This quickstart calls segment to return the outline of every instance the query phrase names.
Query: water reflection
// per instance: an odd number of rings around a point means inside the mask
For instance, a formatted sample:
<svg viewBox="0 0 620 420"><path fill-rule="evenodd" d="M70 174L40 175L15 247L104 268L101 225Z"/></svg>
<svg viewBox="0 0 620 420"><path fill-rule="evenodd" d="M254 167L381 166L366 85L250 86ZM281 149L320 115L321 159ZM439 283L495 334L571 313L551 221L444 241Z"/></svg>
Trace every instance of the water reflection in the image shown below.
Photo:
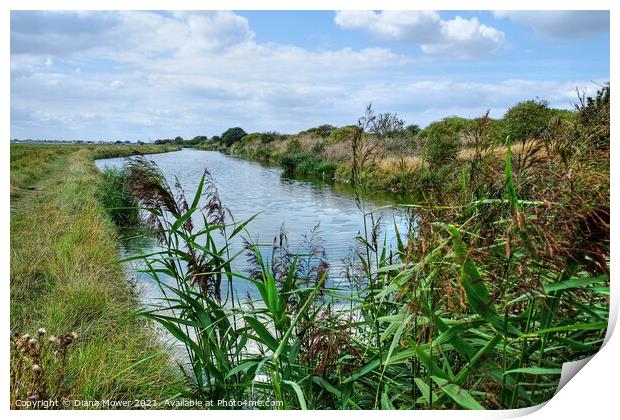
<svg viewBox="0 0 620 420"><path fill-rule="evenodd" d="M316 225L324 244L327 259L331 267L329 284L334 286L342 282L343 260L350 256L354 249L356 234L364 232L364 215L346 186L335 187L321 181L293 179L283 176L281 169L250 162L216 152L183 149L179 151L148 156L159 166L171 185L178 179L189 197L193 197L205 166L213 176L221 199L237 221L243 221L258 213L257 217L247 226L251 234L250 241L270 245L282 227L287 233L290 251L304 253L308 245L305 239ZM395 247L394 222L402 233L407 231L408 219L404 211L383 208L376 211L375 217L382 217L381 229L389 245ZM136 236L135 232L126 232L122 251L126 256L152 252L157 248L153 237ZM368 211L390 204L403 202L404 197L392 194L373 194L371 199L364 200L364 208ZM147 300L158 296L159 291L147 276L137 273L138 280L143 282L143 296ZM100 159L96 163L100 169L107 166L119 167L125 164L125 158ZM248 292L254 297L253 289L240 280L235 286L236 290L244 295ZM239 256L233 265L233 269L243 272L247 265L244 256ZM232 248L233 254L242 248L241 240L235 242ZM270 246L262 250L270 257Z"/></svg>

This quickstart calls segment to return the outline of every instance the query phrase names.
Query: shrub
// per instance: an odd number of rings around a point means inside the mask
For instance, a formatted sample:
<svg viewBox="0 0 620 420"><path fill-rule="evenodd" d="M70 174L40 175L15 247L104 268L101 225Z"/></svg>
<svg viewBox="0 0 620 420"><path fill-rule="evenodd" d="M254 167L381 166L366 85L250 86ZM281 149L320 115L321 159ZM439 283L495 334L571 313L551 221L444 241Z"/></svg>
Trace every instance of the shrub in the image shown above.
<svg viewBox="0 0 620 420"><path fill-rule="evenodd" d="M541 138L548 129L550 120L553 114L546 101L529 100L521 102L509 109L504 116L504 136L510 136L512 142L523 142L527 140Z"/></svg>
<svg viewBox="0 0 620 420"><path fill-rule="evenodd" d="M339 128L332 131L329 137L332 142L337 143L351 140L355 132L356 128L355 126L347 126Z"/></svg>
<svg viewBox="0 0 620 420"><path fill-rule="evenodd" d="M470 130L475 127L475 120L467 119L459 117L448 117L438 121L434 122L428 125L425 129L420 132L420 136L426 138L432 138L442 136L457 137Z"/></svg>
<svg viewBox="0 0 620 420"><path fill-rule="evenodd" d="M424 155L425 159L429 164L431 168L438 168L454 161L458 155L461 145L459 139L455 136L444 135L442 136L435 136L427 140L424 150Z"/></svg>

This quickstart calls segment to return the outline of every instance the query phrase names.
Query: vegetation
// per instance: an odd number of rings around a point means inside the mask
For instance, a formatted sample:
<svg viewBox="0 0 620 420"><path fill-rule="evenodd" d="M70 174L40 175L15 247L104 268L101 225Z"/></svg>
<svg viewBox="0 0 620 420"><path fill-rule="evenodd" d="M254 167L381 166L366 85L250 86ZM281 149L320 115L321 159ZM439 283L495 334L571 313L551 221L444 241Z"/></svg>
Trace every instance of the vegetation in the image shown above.
<svg viewBox="0 0 620 420"><path fill-rule="evenodd" d="M106 211L117 226L129 226L138 224L140 220L139 208L137 200L131 194L127 184L127 180L128 174L126 170L114 168L105 168L102 173L102 182L96 193L97 198L100 200Z"/></svg>
<svg viewBox="0 0 620 420"><path fill-rule="evenodd" d="M252 219L236 223L220 199L211 175L205 170L194 197L186 197L180 185L170 188L158 167L144 156L133 157L126 171L102 176L92 164L93 157L123 155L128 149L77 147L60 151L13 146L11 161L12 180L11 253L12 402L52 395L94 400L191 398L206 402L227 399L267 403L266 408L325 409L499 409L533 406L550 399L555 391L563 363L594 354L604 341L609 311L609 123L610 93L607 85L592 98L580 97L574 112L551 111L546 103L531 101L514 106L500 122L485 116L471 120L449 118L420 130L389 114L374 114L370 106L356 125L339 128L326 127L293 136L268 133L242 134L238 127L205 144L247 157L279 163L292 173L319 174L349 183L356 192L365 230L354 238L355 253L345 268L348 287L336 287L329 282L330 268L318 237L303 254L290 250L284 230L274 239L268 259L262 245L245 240L245 256L231 251L231 242L251 235ZM103 207L113 210L130 197L145 209L162 248L157 252L128 258L143 261L145 270L165 296L160 305L141 310L135 318L136 300L116 260L115 226ZM369 187L414 191L420 199L401 207L410 214L407 230L396 230L397 246L389 247L375 215L367 210L360 192ZM186 353L179 379L152 334L150 321L166 329ZM238 295L232 284L246 281L256 292L256 299ZM246 257L248 270L233 272L232 260ZM100 188L111 189L120 196L106 203ZM60 334L60 343L44 340L48 331ZM59 360L49 356L66 341ZM27 168L29 162L45 162L42 169ZM23 333L43 328L36 339ZM18 194L35 185L32 195Z"/></svg>
<svg viewBox="0 0 620 420"><path fill-rule="evenodd" d="M547 101L531 100L519 103L509 109L501 119L492 119L485 115L479 118L448 117L433 123L422 129L416 124L407 125L397 114L383 113L374 116L372 125L363 134L367 139L364 171L359 174L358 188L369 190L385 190L410 193L414 196L424 194L428 186L437 183L451 185L467 170L468 162L477 152L477 144L480 127L484 125L484 135L494 142L496 162L501 161L506 149L506 138L510 138L514 153L526 150L528 140L552 137L552 131L563 125L573 125L579 112L549 108ZM215 150L250 159L282 166L288 175L310 176L342 183L349 183L352 172L352 150L350 146L356 132L356 126L352 125L339 128L325 124L301 132L295 135L286 135L272 132L247 134L238 127L229 129L219 137L192 146L200 149ZM450 177L449 182L444 182L444 177Z"/></svg>
<svg viewBox="0 0 620 420"><path fill-rule="evenodd" d="M164 398L174 393L177 376L148 324L133 315L138 302L121 266L116 263L118 245L116 229L112 221L105 213L97 195L104 180L92 161L96 157L108 157L128 155L139 151L147 153L170 151L169 147L143 146L139 148L124 146L15 145L11 144L11 248L10 325L14 333L11 358L11 406L17 409L16 402L26 396L31 401L47 397L89 400L123 400ZM74 337L69 348L68 336Z"/></svg>
<svg viewBox="0 0 620 420"><path fill-rule="evenodd" d="M232 146L232 145L240 140L245 136L246 136L246 132L242 128L238 127L234 127L227 130L223 133L221 137L221 141L228 147Z"/></svg>
<svg viewBox="0 0 620 420"><path fill-rule="evenodd" d="M609 92L607 86L594 98L582 100L570 122L557 119L543 132L530 133L515 151L510 138L497 140L488 116L475 120L468 131L470 151L459 164L453 135L429 137L422 150L435 170L446 170L440 182L427 185L421 202L404 206L410 211L412 222L406 232L397 232L398 246L391 250L379 234L375 216L359 201L366 228L356 239L356 253L347 270L350 288L328 287L329 266L319 245L313 244L306 255L290 252L285 231L274 240L271 260L264 258L260 244L246 243L249 272L235 274L231 268L230 240L251 228L251 219L241 223L230 221L208 171L204 173L195 196L191 200L168 186L156 165L143 158L134 158L129 168L133 194L149 212L163 249L160 253L133 257L144 260L149 274L166 295L162 305L141 312L167 329L187 351L184 395L208 401L227 398L274 402L285 408L336 409L368 409L515 408L535 405L550 399L556 390L562 363L594 354L603 342L608 321L609 295L609 136ZM352 130L349 180L356 189L364 181L384 140L374 132L377 119L370 109ZM256 289L259 300L247 301L236 295L232 281L246 281ZM307 155L294 164L296 168L311 158Z"/></svg>

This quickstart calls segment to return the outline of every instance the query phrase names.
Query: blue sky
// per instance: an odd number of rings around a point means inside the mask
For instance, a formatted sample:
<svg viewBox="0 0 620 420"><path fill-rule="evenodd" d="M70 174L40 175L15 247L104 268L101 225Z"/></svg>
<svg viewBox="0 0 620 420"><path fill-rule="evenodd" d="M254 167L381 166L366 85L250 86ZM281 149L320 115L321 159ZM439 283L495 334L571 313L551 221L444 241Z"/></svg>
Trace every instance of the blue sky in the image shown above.
<svg viewBox="0 0 620 420"><path fill-rule="evenodd" d="M570 108L575 98L575 87L594 93L597 84L609 81L609 13L591 11L513 12L437 11L409 12L353 11L118 12L40 12L12 11L11 16L11 138L110 140L144 140L180 136L217 135L231 126L241 126L247 131L277 131L290 134L325 122L338 126L354 123L370 101L378 112L395 112L409 123L425 124L450 115L476 117L489 110L497 118L518 101L535 98L546 99L555 107Z"/></svg>

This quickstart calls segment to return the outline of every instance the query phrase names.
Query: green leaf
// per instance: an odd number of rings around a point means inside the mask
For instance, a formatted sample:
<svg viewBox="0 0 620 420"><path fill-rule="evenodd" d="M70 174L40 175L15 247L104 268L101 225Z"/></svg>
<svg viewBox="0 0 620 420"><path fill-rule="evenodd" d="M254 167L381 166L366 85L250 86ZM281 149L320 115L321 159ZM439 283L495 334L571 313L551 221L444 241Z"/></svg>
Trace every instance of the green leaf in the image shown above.
<svg viewBox="0 0 620 420"><path fill-rule="evenodd" d="M256 359L252 360L250 360L242 363L234 367L226 374L225 378L228 378L242 371L245 371L254 366L258 365L261 361L262 360Z"/></svg>
<svg viewBox="0 0 620 420"><path fill-rule="evenodd" d="M256 333L261 342L266 345L273 351L277 349L279 344L273 336L260 321L253 317L248 316L244 317L244 318Z"/></svg>
<svg viewBox="0 0 620 420"><path fill-rule="evenodd" d="M302 391L299 385L295 382L287 380L283 380L283 384L284 383L292 387L295 392L297 396L300 407L303 410L307 410L306 402Z"/></svg>
<svg viewBox="0 0 620 420"><path fill-rule="evenodd" d="M568 289L577 288L594 283L598 283L610 280L609 279L609 276L605 274L586 278L575 278L568 280L554 283L546 285L544 287L546 293L550 293L559 290L564 290Z"/></svg>
<svg viewBox="0 0 620 420"><path fill-rule="evenodd" d="M468 391L461 387L444 379L434 376L430 376L433 380L441 389L445 393L460 406L466 409L475 410L483 410L484 408L478 401L474 399Z"/></svg>
<svg viewBox="0 0 620 420"><path fill-rule="evenodd" d="M560 375L562 370L559 368L545 368L532 367L528 368L520 368L514 369L504 372L504 375L520 373L524 374L537 375Z"/></svg>

